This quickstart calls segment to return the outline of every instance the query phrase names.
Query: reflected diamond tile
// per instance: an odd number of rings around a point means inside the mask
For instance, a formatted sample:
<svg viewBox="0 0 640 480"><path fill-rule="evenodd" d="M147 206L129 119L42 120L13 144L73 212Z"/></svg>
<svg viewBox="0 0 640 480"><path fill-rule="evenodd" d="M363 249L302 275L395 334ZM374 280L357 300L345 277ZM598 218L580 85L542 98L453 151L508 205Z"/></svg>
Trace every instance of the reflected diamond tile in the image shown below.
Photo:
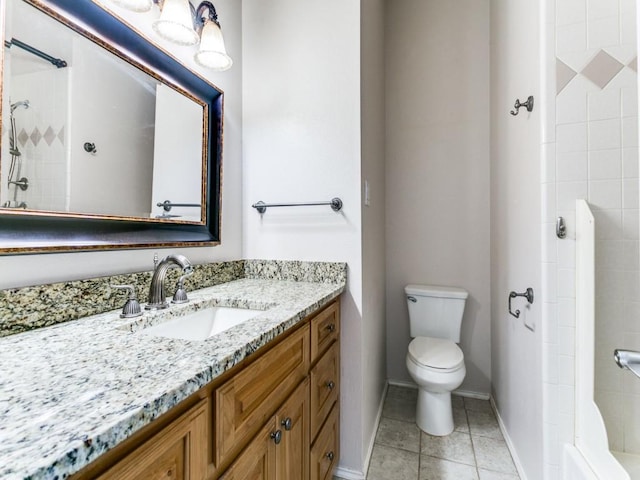
<svg viewBox="0 0 640 480"><path fill-rule="evenodd" d="M65 140L64 141L65 134L65 127L63 126L58 133L57 137L64 146Z"/></svg>
<svg viewBox="0 0 640 480"><path fill-rule="evenodd" d="M55 139L56 135L50 125L45 132L43 136L43 137L47 144L48 145L50 146Z"/></svg>
<svg viewBox="0 0 640 480"><path fill-rule="evenodd" d="M21 130L17 137L19 142L22 147L24 147L29 138L29 136L24 129L21 129Z"/></svg>
<svg viewBox="0 0 640 480"><path fill-rule="evenodd" d="M637 64L637 57L634 57L633 60L631 60L627 66L636 72L638 71Z"/></svg>
<svg viewBox="0 0 640 480"><path fill-rule="evenodd" d="M36 147L42 138L42 135L37 127L35 127L30 136L30 139Z"/></svg>

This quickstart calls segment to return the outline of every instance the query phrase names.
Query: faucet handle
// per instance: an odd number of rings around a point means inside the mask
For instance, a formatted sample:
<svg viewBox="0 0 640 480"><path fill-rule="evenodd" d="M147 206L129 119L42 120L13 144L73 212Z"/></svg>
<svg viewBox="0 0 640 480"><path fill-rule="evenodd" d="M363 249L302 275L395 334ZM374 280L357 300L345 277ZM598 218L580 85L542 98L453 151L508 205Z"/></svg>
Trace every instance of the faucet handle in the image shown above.
<svg viewBox="0 0 640 480"><path fill-rule="evenodd" d="M177 304L186 303L189 301L186 290L184 287L184 282L185 278L193 274L193 270L188 272L180 277L177 283L176 290L172 299L172 303Z"/></svg>
<svg viewBox="0 0 640 480"><path fill-rule="evenodd" d="M113 288L120 289L127 291L129 295L128 299L124 305L122 311L120 315L121 318L131 318L143 315L142 314L142 310L139 302L136 295L134 285L109 285Z"/></svg>

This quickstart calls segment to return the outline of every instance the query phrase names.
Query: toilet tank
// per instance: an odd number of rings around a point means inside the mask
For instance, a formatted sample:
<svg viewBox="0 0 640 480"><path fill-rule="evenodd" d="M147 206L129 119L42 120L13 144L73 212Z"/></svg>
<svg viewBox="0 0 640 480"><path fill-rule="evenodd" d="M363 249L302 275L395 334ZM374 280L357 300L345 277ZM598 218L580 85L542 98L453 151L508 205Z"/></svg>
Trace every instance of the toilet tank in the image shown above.
<svg viewBox="0 0 640 480"><path fill-rule="evenodd" d="M456 343L460 342L461 323L468 292L460 287L450 287L419 285L409 285L405 288L410 320L410 334L412 338L424 336L448 339Z"/></svg>

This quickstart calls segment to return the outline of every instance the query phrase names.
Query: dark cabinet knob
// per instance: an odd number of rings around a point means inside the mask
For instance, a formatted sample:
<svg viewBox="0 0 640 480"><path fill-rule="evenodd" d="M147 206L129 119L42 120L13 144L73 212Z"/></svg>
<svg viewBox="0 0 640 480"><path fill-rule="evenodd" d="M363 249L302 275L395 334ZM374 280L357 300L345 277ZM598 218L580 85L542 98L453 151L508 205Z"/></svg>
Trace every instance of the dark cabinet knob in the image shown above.
<svg viewBox="0 0 640 480"><path fill-rule="evenodd" d="M335 456L333 451L331 451L327 453L326 456L330 461L332 461L334 460L334 456Z"/></svg>
<svg viewBox="0 0 640 480"><path fill-rule="evenodd" d="M326 383L326 387L330 390L334 390L332 389L335 388L335 383L332 381L330 381Z"/></svg>
<svg viewBox="0 0 640 480"><path fill-rule="evenodd" d="M276 432L271 433L270 437L274 442L277 445L281 442L282 438L282 432L281 430L277 430Z"/></svg>
<svg viewBox="0 0 640 480"><path fill-rule="evenodd" d="M292 427L292 419L289 417L285 418L287 419L281 421L281 425L283 426L286 431L290 431Z"/></svg>
<svg viewBox="0 0 640 480"><path fill-rule="evenodd" d="M336 325L332 323L325 328L330 332L335 332L336 330Z"/></svg>

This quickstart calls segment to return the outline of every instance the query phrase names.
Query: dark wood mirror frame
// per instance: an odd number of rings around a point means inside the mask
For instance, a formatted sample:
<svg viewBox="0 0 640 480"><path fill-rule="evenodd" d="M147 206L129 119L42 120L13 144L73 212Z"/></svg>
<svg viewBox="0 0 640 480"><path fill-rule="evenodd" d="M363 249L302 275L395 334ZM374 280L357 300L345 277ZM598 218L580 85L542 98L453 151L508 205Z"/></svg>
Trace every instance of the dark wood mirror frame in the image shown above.
<svg viewBox="0 0 640 480"><path fill-rule="evenodd" d="M204 105L205 128L203 132L205 143L208 147L205 154L206 172L203 184L205 203L205 221L201 224L182 222L148 221L74 214L45 214L38 212L0 210L0 255L66 252L80 250L134 249L164 247L212 246L220 243L223 92L181 64L96 4L87 0L23 0L137 67L143 65L146 72L185 92ZM87 30L72 22L71 18L82 21ZM1 59L4 65L4 52ZM141 64L131 58L139 59Z"/></svg>

